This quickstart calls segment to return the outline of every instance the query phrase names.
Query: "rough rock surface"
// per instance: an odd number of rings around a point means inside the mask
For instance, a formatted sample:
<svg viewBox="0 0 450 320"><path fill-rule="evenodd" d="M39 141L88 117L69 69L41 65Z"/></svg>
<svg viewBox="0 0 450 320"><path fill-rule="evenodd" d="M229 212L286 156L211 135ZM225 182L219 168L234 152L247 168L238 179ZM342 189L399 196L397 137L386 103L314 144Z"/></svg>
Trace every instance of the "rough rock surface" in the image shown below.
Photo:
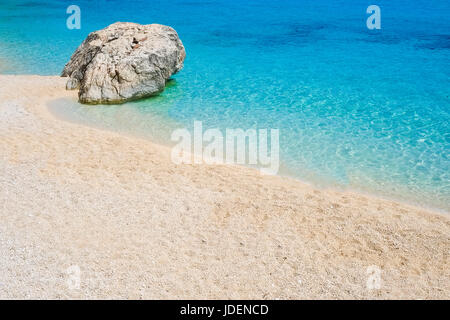
<svg viewBox="0 0 450 320"><path fill-rule="evenodd" d="M95 104L100 103L119 103L149 96L163 91L167 80L182 68L185 57L185 49L174 28L157 24L143 25L132 23L117 22L104 29L90 33L74 53L62 72L62 77L70 77L66 85L67 90L79 89L79 99L81 103Z"/></svg>

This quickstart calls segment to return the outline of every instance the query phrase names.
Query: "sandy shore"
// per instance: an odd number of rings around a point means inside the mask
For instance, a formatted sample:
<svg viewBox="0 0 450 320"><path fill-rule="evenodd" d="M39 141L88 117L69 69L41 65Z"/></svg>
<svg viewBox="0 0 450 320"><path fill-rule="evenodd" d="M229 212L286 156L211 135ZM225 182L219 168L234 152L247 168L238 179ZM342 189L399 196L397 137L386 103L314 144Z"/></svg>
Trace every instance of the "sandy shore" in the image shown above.
<svg viewBox="0 0 450 320"><path fill-rule="evenodd" d="M241 167L173 165L167 148L138 139L62 121L56 118L48 111L47 102L77 93L64 91L65 80L57 77L21 76L0 76L0 298L237 298L241 299L390 298L450 298L450 221L449 216L410 206L357 194L315 189L300 182L279 177L261 176L257 171ZM370 275L366 269L376 265L381 271L380 289L368 289L367 284Z"/></svg>

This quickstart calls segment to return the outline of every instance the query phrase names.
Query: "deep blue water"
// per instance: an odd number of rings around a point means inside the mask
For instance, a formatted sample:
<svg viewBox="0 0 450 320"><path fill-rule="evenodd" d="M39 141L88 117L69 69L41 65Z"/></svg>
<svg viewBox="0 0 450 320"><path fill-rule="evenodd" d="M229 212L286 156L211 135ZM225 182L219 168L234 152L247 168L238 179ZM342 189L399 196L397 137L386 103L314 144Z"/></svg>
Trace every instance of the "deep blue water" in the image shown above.
<svg viewBox="0 0 450 320"><path fill-rule="evenodd" d="M211 1L191 0L153 1L0 1L0 73L59 74L72 53L88 33L117 21L167 24L177 30L187 50L185 67L158 97L119 106L83 107L69 104L65 112L71 117L93 124L150 136L161 142L167 142L174 127L192 126L193 120L202 120L204 127L235 128L280 128L281 172L323 186L350 188L446 210L450 209L450 1L443 0L387 1L331 1L319 0L297 1L231 0ZM70 3L81 7L82 30L67 30L65 10ZM381 6L381 30L368 30L366 26L366 8L372 4Z"/></svg>

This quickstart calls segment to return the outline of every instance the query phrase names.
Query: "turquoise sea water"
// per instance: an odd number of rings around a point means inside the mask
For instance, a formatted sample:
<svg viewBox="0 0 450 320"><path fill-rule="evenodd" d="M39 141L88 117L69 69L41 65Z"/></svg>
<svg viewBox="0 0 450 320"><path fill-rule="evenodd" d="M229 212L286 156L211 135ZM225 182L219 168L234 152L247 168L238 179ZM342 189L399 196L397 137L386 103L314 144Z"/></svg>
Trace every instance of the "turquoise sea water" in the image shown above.
<svg viewBox="0 0 450 320"><path fill-rule="evenodd" d="M353 1L298 0L272 1L259 0L87 1L17 1L1 0L0 5L0 73L59 74L72 53L88 33L117 21L167 24L177 30L187 50L186 66L168 85L164 93L156 97L119 106L85 107L68 103L59 109L70 118L96 125L146 136L166 144L174 127L192 127L194 119L202 121L205 128L280 128L281 172L319 185L354 189L446 210L450 209L450 2L445 0ZM82 30L67 30L65 9L70 3L81 7ZM366 7L374 3L381 7L381 30L368 30L366 26Z"/></svg>

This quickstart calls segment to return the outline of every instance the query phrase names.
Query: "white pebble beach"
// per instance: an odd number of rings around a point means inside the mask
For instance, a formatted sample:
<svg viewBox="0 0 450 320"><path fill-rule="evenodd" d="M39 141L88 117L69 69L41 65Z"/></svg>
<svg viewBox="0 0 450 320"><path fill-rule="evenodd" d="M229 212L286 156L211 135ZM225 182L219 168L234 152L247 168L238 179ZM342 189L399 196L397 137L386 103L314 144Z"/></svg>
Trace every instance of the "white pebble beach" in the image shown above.
<svg viewBox="0 0 450 320"><path fill-rule="evenodd" d="M263 176L256 170L240 166L176 165L171 161L169 149L144 139L67 122L56 117L47 109L50 102L57 99L76 96L76 92L64 90L66 79L54 76L0 75L0 298L77 299L332 299L450 299L450 220L447 214L352 192L319 189L296 180L278 176ZM379 268L381 282L376 289L367 284L372 266ZM79 286L71 282L79 270Z"/></svg>

